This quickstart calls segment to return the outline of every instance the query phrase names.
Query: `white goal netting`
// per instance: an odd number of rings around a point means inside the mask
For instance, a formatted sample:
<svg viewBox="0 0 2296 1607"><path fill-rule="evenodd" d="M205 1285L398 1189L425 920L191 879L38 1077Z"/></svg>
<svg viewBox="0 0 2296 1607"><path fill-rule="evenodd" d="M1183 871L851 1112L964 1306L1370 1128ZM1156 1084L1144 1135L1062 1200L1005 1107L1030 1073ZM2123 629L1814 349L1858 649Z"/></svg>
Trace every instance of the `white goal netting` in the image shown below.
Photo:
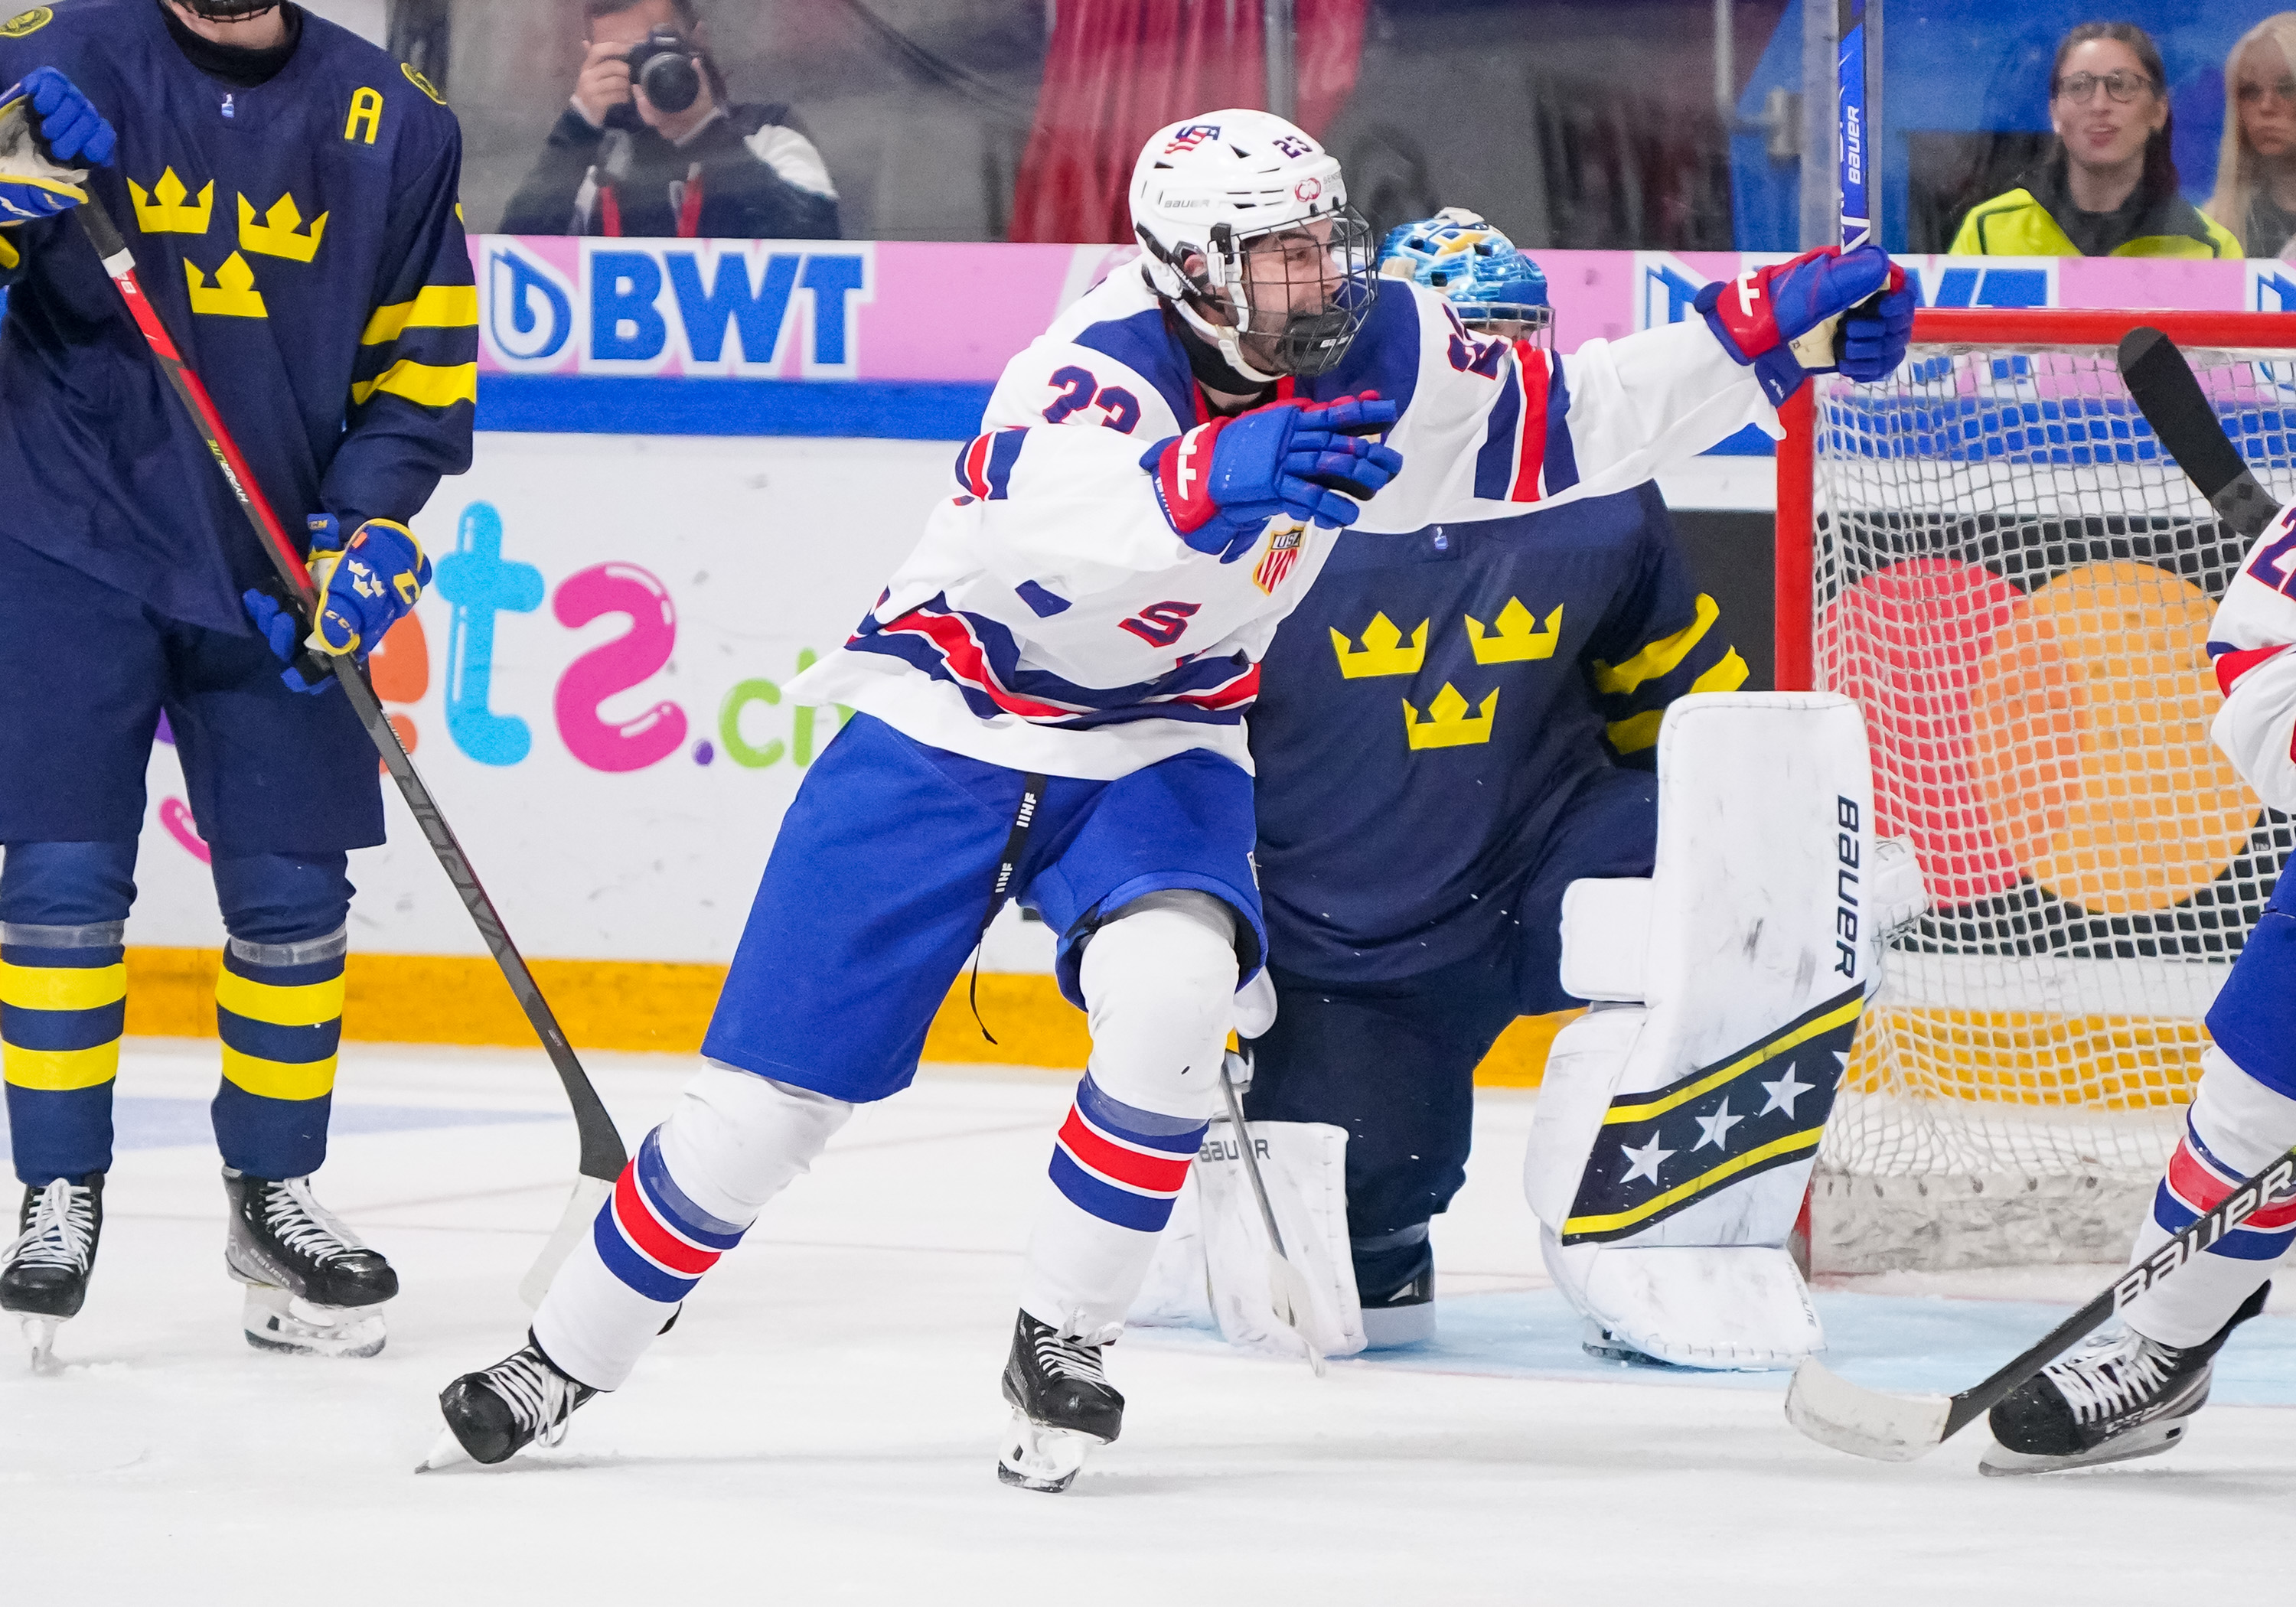
<svg viewBox="0 0 2296 1607"><path fill-rule="evenodd" d="M1936 908L1892 947L1885 993L1866 1020L1824 1144L1813 1205L1813 1258L1822 1270L2118 1259L2176 1135L2206 1040L2202 1020L2292 845L2288 818L2266 810L2208 739L2218 697L2205 646L2209 619L2243 552L2144 424L2105 348L1917 346L1898 376L1878 386L1815 381L1815 682L1864 703L1874 753L1879 833L1913 838ZM2284 499L2296 490L2296 352L2186 352L2259 480Z"/></svg>

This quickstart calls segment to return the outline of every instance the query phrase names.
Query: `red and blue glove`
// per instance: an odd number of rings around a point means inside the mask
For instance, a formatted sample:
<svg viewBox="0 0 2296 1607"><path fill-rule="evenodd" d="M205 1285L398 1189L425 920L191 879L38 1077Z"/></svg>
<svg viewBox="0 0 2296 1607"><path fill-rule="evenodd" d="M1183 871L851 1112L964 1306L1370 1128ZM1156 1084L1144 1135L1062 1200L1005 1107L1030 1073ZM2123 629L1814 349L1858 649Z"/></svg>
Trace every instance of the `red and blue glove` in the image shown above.
<svg viewBox="0 0 2296 1607"><path fill-rule="evenodd" d="M1750 269L1734 280L1709 283L1693 303L1718 340L1739 363L1751 366L1773 406L1784 402L1809 373L1837 372L1854 381L1868 382L1888 377L1903 360L1912 332L1915 299L1904 275L1879 247L1866 245L1845 253L1828 246L1782 263ZM1841 332L1827 359L1813 363L1793 348L1797 340L1824 329L1838 318Z"/></svg>
<svg viewBox="0 0 2296 1607"><path fill-rule="evenodd" d="M311 550L309 568L317 598L316 617L308 637L299 642L300 624L298 614L259 589L243 593L242 604L275 654L290 665L281 678L292 691L308 693L323 692L332 677L309 678L319 668L303 652L365 660L401 617L411 611L432 577L431 564L406 525L384 519L366 520L346 541L336 516L322 513L308 519Z"/></svg>
<svg viewBox="0 0 2296 1607"><path fill-rule="evenodd" d="M1231 563L1253 548L1270 518L1281 515L1336 529L1356 522L1360 506L1399 473L1404 460L1393 449L1366 438L1392 428L1399 415L1395 405L1366 392L1325 403L1280 402L1199 427L1152 446L1139 462L1152 475L1160 506L1172 528L1187 545Z"/></svg>
<svg viewBox="0 0 2296 1607"><path fill-rule="evenodd" d="M79 184L88 167L109 163L117 143L114 130L69 78L53 68L40 68L0 94L0 225L45 219L86 201L87 195Z"/></svg>

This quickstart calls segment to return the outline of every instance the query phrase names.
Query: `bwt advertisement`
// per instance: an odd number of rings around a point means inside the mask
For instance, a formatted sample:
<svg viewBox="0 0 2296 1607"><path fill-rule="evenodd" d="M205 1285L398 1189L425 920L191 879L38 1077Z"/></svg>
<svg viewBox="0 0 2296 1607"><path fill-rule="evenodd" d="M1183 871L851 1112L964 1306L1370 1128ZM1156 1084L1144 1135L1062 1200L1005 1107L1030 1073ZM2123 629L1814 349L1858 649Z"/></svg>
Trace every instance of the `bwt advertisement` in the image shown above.
<svg viewBox="0 0 2296 1607"><path fill-rule="evenodd" d="M443 483L414 526L436 565L433 587L374 660L377 688L522 947L546 957L721 962L728 959L782 814L841 714L793 704L782 690L801 668L849 635L947 488L952 442L970 435L1004 362L1132 251L1108 247L479 238L470 242L480 298L480 432L472 471ZM1907 258L1925 305L2175 307L2296 310L2296 270L2277 263ZM1687 316L1699 287L1753 260L1738 255L1545 252L1562 348ZM392 787L390 844L354 857L353 942L370 952L476 954L481 946ZM201 841L164 726L155 745L132 942L213 947L222 940Z"/></svg>

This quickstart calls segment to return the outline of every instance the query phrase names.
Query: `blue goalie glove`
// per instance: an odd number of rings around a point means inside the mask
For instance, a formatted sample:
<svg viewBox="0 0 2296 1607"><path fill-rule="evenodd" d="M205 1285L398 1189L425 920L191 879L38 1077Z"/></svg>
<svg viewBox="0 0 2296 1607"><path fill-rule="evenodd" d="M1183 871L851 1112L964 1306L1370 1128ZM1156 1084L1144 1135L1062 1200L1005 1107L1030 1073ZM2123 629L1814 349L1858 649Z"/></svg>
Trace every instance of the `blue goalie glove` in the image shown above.
<svg viewBox="0 0 2296 1607"><path fill-rule="evenodd" d="M1379 270L1382 277L1405 278L1441 293L1464 321L1471 324L1518 324L1534 339L1551 330L1553 318L1546 278L1536 263L1521 253L1504 234L1472 210L1448 207L1430 218L1392 228L1382 243Z"/></svg>
<svg viewBox="0 0 2296 1607"><path fill-rule="evenodd" d="M0 225L19 224L49 217L87 200L82 184L87 167L109 163L116 144L115 132L70 80L53 68L40 68L0 94Z"/></svg>
<svg viewBox="0 0 2296 1607"><path fill-rule="evenodd" d="M1368 391L1325 404L1276 403L1233 418L1218 420L1155 444L1139 460L1152 476L1164 516L1187 545L1231 563L1255 546L1269 519L1281 515L1336 529L1356 522L1360 505L1399 473L1403 458L1393 449L1364 438L1392 427L1399 414L1394 405Z"/></svg>

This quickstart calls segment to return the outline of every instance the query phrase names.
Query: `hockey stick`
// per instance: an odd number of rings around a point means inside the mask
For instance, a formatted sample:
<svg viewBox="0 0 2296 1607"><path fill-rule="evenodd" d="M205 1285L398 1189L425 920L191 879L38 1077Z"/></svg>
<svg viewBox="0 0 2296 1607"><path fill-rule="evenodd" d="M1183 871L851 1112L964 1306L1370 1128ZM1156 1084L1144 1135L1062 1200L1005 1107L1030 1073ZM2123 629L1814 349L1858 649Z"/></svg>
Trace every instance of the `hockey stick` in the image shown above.
<svg viewBox="0 0 2296 1607"><path fill-rule="evenodd" d="M1868 180L1869 127L1865 19L1867 5L1880 0L1838 0L1836 110L1835 117L1838 209L1837 244L1843 253L1872 242L1874 235ZM1837 314L1795 339L1790 348L1804 367L1813 371L1837 366L1844 352L1843 315ZM1867 313L1879 304L1878 294L1853 310Z"/></svg>
<svg viewBox="0 0 2296 1607"><path fill-rule="evenodd" d="M2219 1205L2202 1216L2014 1359L1972 1388L1953 1395L1900 1396L1866 1390L1841 1379L1812 1357L1799 1364L1788 1392L1785 1415L1806 1436L1839 1450L1874 1459L1903 1463L1917 1459L1980 1416L2128 1304L2170 1275L2277 1197L2296 1190L2296 1149L2238 1185Z"/></svg>
<svg viewBox="0 0 2296 1607"><path fill-rule="evenodd" d="M1230 1065L1242 1058L1233 1051L1224 1056L1220 1071L1221 1086L1235 1131L1242 1167L1270 1243L1269 1273L1271 1304L1275 1316L1298 1336L1311 1368L1318 1378L1325 1374L1325 1358L1309 1336L1305 1324L1313 1308L1305 1278L1287 1253L1259 1167Z"/></svg>
<svg viewBox="0 0 2296 1607"><path fill-rule="evenodd" d="M1866 1390L1844 1382L1812 1358L1800 1365L1790 1389L1786 1408L1789 1422L1815 1440L1853 1454L1888 1461L1913 1461L1974 1420L2120 1309L2296 1184L2296 1151L2292 1151L2253 1177L2020 1357L1972 1389L1953 1396L1899 1397ZM2133 398L2161 443L2242 540L2251 541L2276 517L2280 507L2252 475L2175 343L2157 329L2140 327L2124 336L2118 351L2119 368Z"/></svg>
<svg viewBox="0 0 2296 1607"><path fill-rule="evenodd" d="M358 663L349 656L327 657L308 655L334 675L554 1064L578 1122L579 1176L565 1214L520 1287L529 1305L537 1305L552 1277L609 1194L627 1158L619 1133L434 798L415 770ZM276 573L308 623L316 603L306 562L271 508L202 382L167 330L159 311L142 291L132 255L101 201L93 193L75 210L83 231L214 460Z"/></svg>

